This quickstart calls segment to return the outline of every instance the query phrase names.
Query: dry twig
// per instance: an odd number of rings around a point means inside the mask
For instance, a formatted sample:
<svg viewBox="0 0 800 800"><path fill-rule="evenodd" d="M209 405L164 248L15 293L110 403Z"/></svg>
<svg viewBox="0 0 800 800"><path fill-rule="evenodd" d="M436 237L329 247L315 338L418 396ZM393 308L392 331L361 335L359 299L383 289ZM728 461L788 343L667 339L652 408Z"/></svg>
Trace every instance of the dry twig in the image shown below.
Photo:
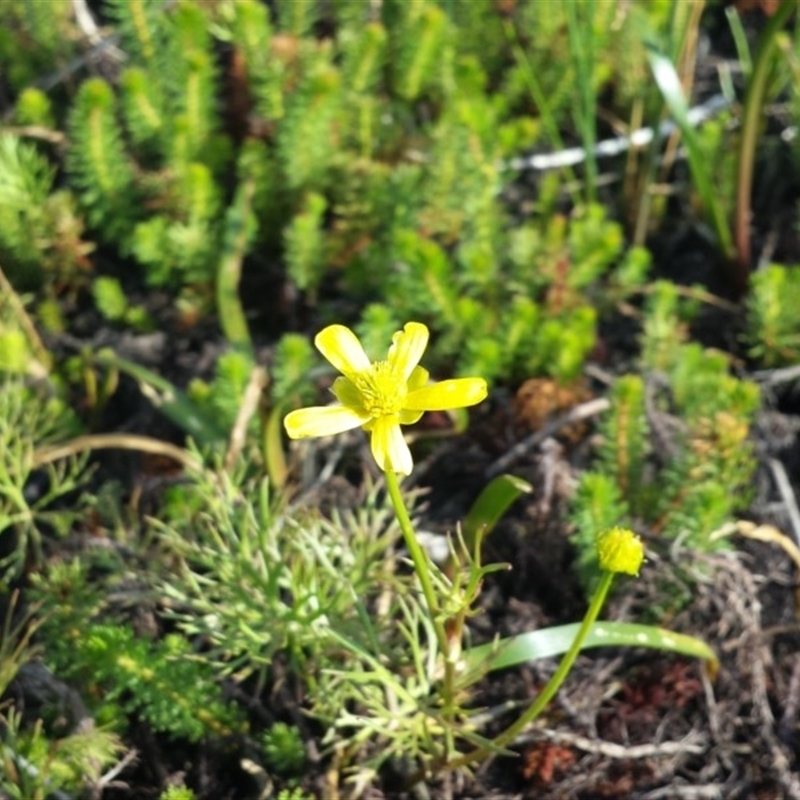
<svg viewBox="0 0 800 800"><path fill-rule="evenodd" d="M545 740L558 744L565 745L608 758L621 759L659 758L685 754L702 754L708 751L708 743L705 738L696 734L690 735L683 740L639 745L626 745L591 738L563 731L543 729L536 729L515 739L514 745Z"/></svg>
<svg viewBox="0 0 800 800"><path fill-rule="evenodd" d="M610 409L610 401L605 398L598 398L575 406L568 412L558 417L550 423L526 437L493 462L485 471L484 476L488 480L498 476L504 472L533 449L565 427L576 422L584 420Z"/></svg>

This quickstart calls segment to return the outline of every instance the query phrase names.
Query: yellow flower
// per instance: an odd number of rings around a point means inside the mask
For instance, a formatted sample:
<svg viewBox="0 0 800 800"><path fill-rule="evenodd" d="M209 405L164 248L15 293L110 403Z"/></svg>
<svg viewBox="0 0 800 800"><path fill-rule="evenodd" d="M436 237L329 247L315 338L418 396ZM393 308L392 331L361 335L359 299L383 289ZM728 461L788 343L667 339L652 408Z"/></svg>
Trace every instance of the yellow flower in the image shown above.
<svg viewBox="0 0 800 800"><path fill-rule="evenodd" d="M330 406L305 408L289 412L284 421L286 431L291 439L332 435L360 426L371 433L371 450L380 469L406 475L412 471L413 461L400 427L417 422L425 411L455 409L473 405L482 401L487 395L487 383L481 378L452 379L428 385L429 373L418 364L427 345L429 333L425 324L409 321L402 330L395 333L386 360L370 362L359 340L349 328L341 325L331 325L319 332L315 339L315 345L323 355L342 375L335 380L331 390L339 402Z"/></svg>
<svg viewBox="0 0 800 800"><path fill-rule="evenodd" d="M597 538L597 549L599 561L601 568L614 573L624 573L637 576L644 559L644 549L640 537L628 528L614 527L599 534Z"/></svg>

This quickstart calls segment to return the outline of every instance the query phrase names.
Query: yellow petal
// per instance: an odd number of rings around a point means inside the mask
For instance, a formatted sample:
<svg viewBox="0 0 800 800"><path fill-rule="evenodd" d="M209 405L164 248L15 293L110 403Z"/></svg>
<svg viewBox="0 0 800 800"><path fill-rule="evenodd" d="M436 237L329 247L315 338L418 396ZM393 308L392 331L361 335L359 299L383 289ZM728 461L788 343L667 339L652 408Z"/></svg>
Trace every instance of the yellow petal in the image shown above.
<svg viewBox="0 0 800 800"><path fill-rule="evenodd" d="M408 380L417 366L427 346L429 335L428 329L424 324L416 322L409 322L404 326L404 330L393 335L393 343L389 351L388 360L396 371L395 374L401 374L404 380Z"/></svg>
<svg viewBox="0 0 800 800"><path fill-rule="evenodd" d="M423 415L424 411L413 411L404 409L399 412L399 421L401 425L410 425L416 423Z"/></svg>
<svg viewBox="0 0 800 800"><path fill-rule="evenodd" d="M465 407L477 404L486 398L488 391L486 381L481 378L464 378L444 381L409 392L404 403L404 408L410 410L445 410Z"/></svg>
<svg viewBox="0 0 800 800"><path fill-rule="evenodd" d="M336 324L326 327L315 336L315 344L318 349L331 364L344 375L349 376L360 373L369 368L371 363L356 335L348 327Z"/></svg>
<svg viewBox="0 0 800 800"><path fill-rule="evenodd" d="M295 439L333 435L352 429L361 425L369 419L369 415L359 415L350 408L339 405L303 408L290 412L284 419L284 425L289 437Z"/></svg>
<svg viewBox="0 0 800 800"><path fill-rule="evenodd" d="M407 391L410 392L423 387L427 385L429 380L429 372L424 368L418 365L413 371L407 381Z"/></svg>
<svg viewBox="0 0 800 800"><path fill-rule="evenodd" d="M412 471L413 461L409 448L405 441L398 421L394 417L388 416L375 420L371 435L371 447L373 455L379 467L384 471L392 470L399 474L408 475Z"/></svg>

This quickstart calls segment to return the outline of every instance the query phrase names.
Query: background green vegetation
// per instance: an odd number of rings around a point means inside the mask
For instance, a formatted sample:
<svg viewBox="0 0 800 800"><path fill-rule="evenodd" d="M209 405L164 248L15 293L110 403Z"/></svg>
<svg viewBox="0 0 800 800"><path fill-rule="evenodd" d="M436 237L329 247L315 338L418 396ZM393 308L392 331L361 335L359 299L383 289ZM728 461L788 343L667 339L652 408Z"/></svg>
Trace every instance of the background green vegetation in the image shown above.
<svg viewBox="0 0 800 800"><path fill-rule="evenodd" d="M587 366L610 346L600 330L631 329L623 365L605 376L610 409L599 423L599 442L571 500L570 525L580 577L591 587L597 529L624 523L645 533L654 548L676 539L701 552L726 544L712 535L745 508L757 463L749 432L762 400L745 367L786 367L800 359L800 273L794 266L767 264L749 274L752 162L779 146L757 124L768 100L786 99L790 124L798 124L798 42L788 0L760 37L748 36L736 12L694 0L644 0L622 4L572 0L313 0L101 1L86 7L98 27L76 17L73 3L11 1L0 5L0 266L4 275L0 305L0 578L7 601L18 586L38 628L34 651L26 625L9 627L8 675L0 671L0 692L34 656L96 701L90 713L107 727L90 735L24 724L12 705L0 707L7 735L0 744L0 792L27 799L98 780L98 769L116 759L132 718L178 740L244 736L264 773L276 772L290 797L305 768L296 728L279 719L259 732L220 688L224 681L265 680L277 662L293 676L341 763L365 783L394 755L432 756L422 708L431 686L412 679L409 633L421 624L408 580L394 574L391 552L397 534L372 493L362 515L325 517L290 505L280 418L291 407L314 399L320 371L308 335L332 321L352 325L375 355L404 321L420 320L433 331L426 365L434 375L477 374L512 390L532 376L583 392ZM79 444L63 459L47 448L95 431L123 374L138 380L158 407L192 437L183 463L200 467L160 499L159 522L144 520L123 501L120 485L96 479ZM78 312L123 333L146 334L174 320L185 329L217 324L228 347L208 373L183 386L114 354L58 347ZM701 232L722 304L647 245L668 240L677 222ZM698 41L725 26L737 48L743 84L694 88ZM385 669L394 670L406 723L380 753L370 738L383 729ZM80 532L89 514L115 546L54 558L52 545ZM693 333L696 323L722 307L742 332L724 352ZM645 127L656 130L652 141L607 160L595 154L597 143ZM368 620L368 607L387 591L404 633L384 639ZM157 630L148 639L130 616L131 598L157 606ZM667 116L682 129L689 167L665 159L678 141L657 134ZM696 128L687 111L716 93L727 111ZM534 170L528 158L559 153L582 147L578 161ZM796 196L780 221L796 225ZM796 148L785 147L789 171L798 169Z"/></svg>

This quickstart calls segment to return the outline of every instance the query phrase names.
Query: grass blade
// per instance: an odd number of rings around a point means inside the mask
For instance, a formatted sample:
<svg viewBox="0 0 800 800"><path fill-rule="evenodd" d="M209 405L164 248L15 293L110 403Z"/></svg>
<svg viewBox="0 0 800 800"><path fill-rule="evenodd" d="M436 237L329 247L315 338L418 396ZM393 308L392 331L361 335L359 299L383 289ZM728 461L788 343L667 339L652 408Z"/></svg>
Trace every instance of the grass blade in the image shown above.
<svg viewBox="0 0 800 800"><path fill-rule="evenodd" d="M140 365L123 359L108 351L97 353L95 359L99 364L116 369L130 376L138 382L142 391L155 406L199 444L218 444L225 441L226 435L211 417L206 414L186 395L168 380Z"/></svg>
<svg viewBox="0 0 800 800"><path fill-rule="evenodd" d="M646 46L652 73L674 120L680 130L687 152L691 174L705 210L709 216L715 232L720 249L726 258L732 259L734 255L733 241L723 208L716 193L697 134L689 118L689 107L677 72L671 60L660 51L654 43L648 42Z"/></svg>
<svg viewBox="0 0 800 800"><path fill-rule="evenodd" d="M567 651L580 627L579 622L528 632L473 648L464 654L468 669L498 670L529 661L561 655ZM616 622L597 622L591 627L583 649L605 646L642 647L666 651L703 659L712 673L716 672L718 661L716 654L706 643L695 637L654 626Z"/></svg>

